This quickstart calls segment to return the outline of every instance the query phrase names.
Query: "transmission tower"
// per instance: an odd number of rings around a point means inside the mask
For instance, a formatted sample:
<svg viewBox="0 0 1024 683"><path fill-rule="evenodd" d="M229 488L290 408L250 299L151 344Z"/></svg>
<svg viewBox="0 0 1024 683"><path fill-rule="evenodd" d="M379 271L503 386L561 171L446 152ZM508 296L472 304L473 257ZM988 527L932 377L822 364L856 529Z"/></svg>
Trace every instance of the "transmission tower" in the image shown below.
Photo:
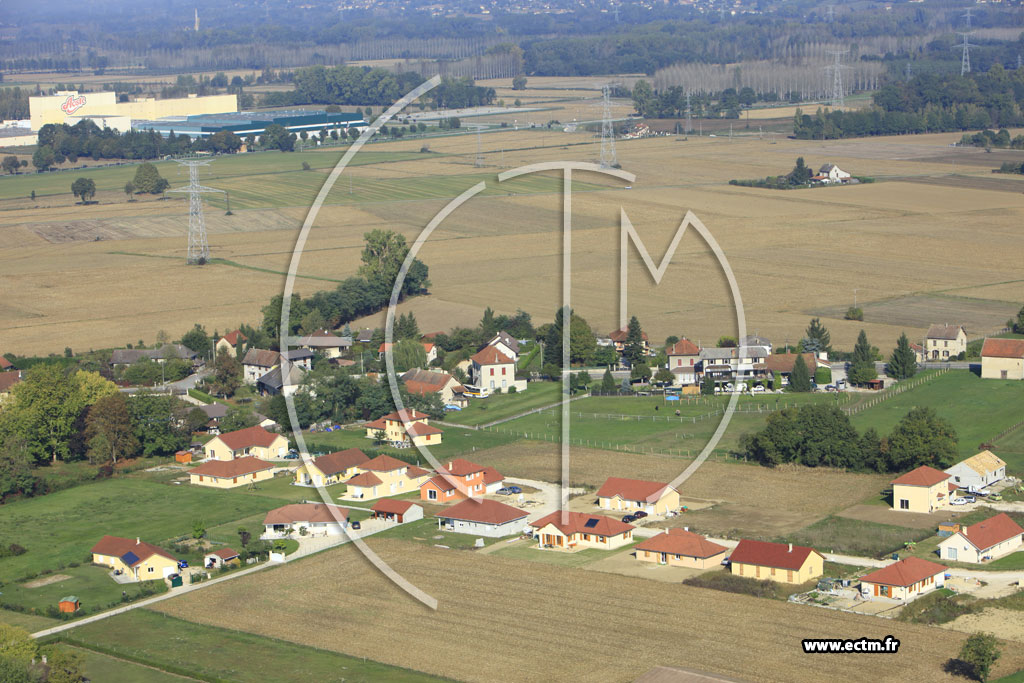
<svg viewBox="0 0 1024 683"><path fill-rule="evenodd" d="M475 125L476 133L476 137L477 147L476 156L474 164L475 167L484 167L484 158L482 152L481 133L482 125Z"/></svg>
<svg viewBox="0 0 1024 683"><path fill-rule="evenodd" d="M691 96L689 91L687 91L686 98L686 128L683 134L688 136L689 132L692 130L691 119L691 107L690 98Z"/></svg>
<svg viewBox="0 0 1024 683"><path fill-rule="evenodd" d="M827 19L828 23L834 23L834 6L830 4L827 8Z"/></svg>
<svg viewBox="0 0 1024 683"><path fill-rule="evenodd" d="M602 168L611 168L617 166L617 157L615 147L615 138L611 107L611 87L607 84L602 87L603 97L603 107L601 137L600 164Z"/></svg>
<svg viewBox="0 0 1024 683"><path fill-rule="evenodd" d="M834 64L825 68L832 71L831 105L834 108L842 108L844 105L844 91L842 77L842 70L851 67L841 64L841 57L847 53L846 49L841 51L828 51L828 53L834 56Z"/></svg>
<svg viewBox="0 0 1024 683"><path fill-rule="evenodd" d="M910 61L908 61L905 67L905 77L908 82L912 79L912 67Z"/></svg>
<svg viewBox="0 0 1024 683"><path fill-rule="evenodd" d="M969 37L974 33L971 30L971 10L969 7L962 16L965 20L965 31L957 33L963 37L962 47L961 76L971 72L969 48L976 46L969 43Z"/></svg>
<svg viewBox="0 0 1024 683"><path fill-rule="evenodd" d="M188 232L187 265L203 265L209 260L209 250L201 197L202 193L224 192L220 190L207 187L199 184L198 167L210 165L210 160L190 159L178 159L176 163L189 168L189 185L168 191L189 194L189 227Z"/></svg>

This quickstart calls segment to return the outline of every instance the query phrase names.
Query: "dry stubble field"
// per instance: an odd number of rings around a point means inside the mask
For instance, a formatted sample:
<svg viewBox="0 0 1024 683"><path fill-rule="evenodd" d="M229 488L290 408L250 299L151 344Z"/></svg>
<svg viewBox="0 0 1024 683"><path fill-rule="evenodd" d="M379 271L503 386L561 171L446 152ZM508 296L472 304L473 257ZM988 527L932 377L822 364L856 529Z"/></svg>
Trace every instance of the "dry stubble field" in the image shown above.
<svg viewBox="0 0 1024 683"><path fill-rule="evenodd" d="M350 545L159 604L157 609L192 621L248 631L464 680L579 681L629 681L655 665L677 665L760 681L798 682L830 680L909 683L955 680L942 672L942 665L957 652L965 636L955 632L708 590L458 551L429 548L410 542L371 539L370 545L401 574L440 601L435 613L398 590ZM803 655L800 640L808 637L881 638L891 634L902 641L898 655ZM997 668L998 676L1024 667L1024 654L1006 647Z"/></svg>
<svg viewBox="0 0 1024 683"><path fill-rule="evenodd" d="M632 187L578 173L591 186L574 197L573 306L601 332L616 326L619 212L624 207L657 262L687 209L694 211L720 243L736 275L745 305L747 328L781 342L797 342L810 315L840 316L856 294L866 313L865 323L828 319L834 346L850 347L861 326L884 351L904 329L914 338L923 332L925 316L940 322L967 319L977 334L998 328L1024 299L1024 282L1016 256L1024 247L1024 237L1016 227L1024 216L1024 194L896 181L850 187L781 192L728 186L726 181L788 171L799 153L813 166L832 161L858 175L911 177L949 174L949 154L975 158L977 151L948 148L956 134L823 142L810 141L667 137L618 143L622 166L638 175ZM237 211L229 223L210 210L212 255L271 273L214 264L201 269L184 267L184 202L121 204L75 207L66 208L0 210L0 287L6 295L0 309L7 323L1 346L16 353L59 352L70 342L76 348L111 346L142 338L151 342L160 328L178 336L195 321L217 329L259 319L259 308L280 288L305 208L301 205ZM476 197L450 216L420 252L431 268L431 295L407 302L424 331L474 323L487 305L501 311L528 310L538 323L550 318L560 299L560 194L553 179L548 191L510 194L491 177L487 188L507 194ZM676 333L707 342L736 329L727 285L712 254L693 231L687 234L660 286L654 287L635 253L630 256L630 306L654 341ZM355 185L387 182L401 188L444 179L452 197L490 173L538 160L597 160L598 146L587 133L512 131L483 136L486 168L474 169L475 135L430 140L435 155L351 169ZM302 258L301 273L316 278L339 279L357 270L362 232L377 227L396 229L413 239L448 199L436 193L425 198L360 201L341 180L321 213ZM42 238L73 217L87 230L110 230L115 239L53 243ZM410 140L373 146L375 150L418 151L423 142ZM298 285L303 294L331 284L308 278ZM922 312L919 297L943 293ZM991 176L983 166L962 166L977 176Z"/></svg>

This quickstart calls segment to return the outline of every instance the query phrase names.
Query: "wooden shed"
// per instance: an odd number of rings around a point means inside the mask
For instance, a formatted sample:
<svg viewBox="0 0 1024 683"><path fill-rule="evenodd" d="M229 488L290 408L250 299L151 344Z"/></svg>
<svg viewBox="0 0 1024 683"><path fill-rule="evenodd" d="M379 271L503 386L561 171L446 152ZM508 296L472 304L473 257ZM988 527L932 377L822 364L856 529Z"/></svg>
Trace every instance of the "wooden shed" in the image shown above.
<svg viewBox="0 0 1024 683"><path fill-rule="evenodd" d="M59 611L62 613L73 613L78 611L81 607L80 600L75 596L66 596L61 599L58 604Z"/></svg>
<svg viewBox="0 0 1024 683"><path fill-rule="evenodd" d="M192 452L188 450L181 450L175 453L175 459L178 463L187 464L192 463Z"/></svg>

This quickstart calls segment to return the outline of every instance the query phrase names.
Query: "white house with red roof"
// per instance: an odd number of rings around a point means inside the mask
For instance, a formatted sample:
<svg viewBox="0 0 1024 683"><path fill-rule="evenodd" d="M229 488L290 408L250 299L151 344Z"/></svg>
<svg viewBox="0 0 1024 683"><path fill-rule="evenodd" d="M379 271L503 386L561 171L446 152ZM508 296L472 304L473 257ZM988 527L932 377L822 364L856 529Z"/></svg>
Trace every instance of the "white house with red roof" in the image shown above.
<svg viewBox="0 0 1024 683"><path fill-rule="evenodd" d="M205 457L209 460L217 460L226 461L245 456L252 456L266 460L283 458L287 454L288 446L288 441L283 435L271 432L258 425L252 427L220 434L212 439L204 445Z"/></svg>
<svg viewBox="0 0 1024 683"><path fill-rule="evenodd" d="M674 566L698 569L709 569L720 565L728 553L728 548L710 541L701 535L682 528L670 528L666 532L647 539L637 545L635 556L638 561L670 566Z"/></svg>
<svg viewBox="0 0 1024 683"><path fill-rule="evenodd" d="M525 529L528 512L492 499L480 498L465 500L435 515L438 520L438 530L496 538L522 533Z"/></svg>
<svg viewBox="0 0 1024 683"><path fill-rule="evenodd" d="M631 543L634 526L603 515L594 515L578 512L557 510L529 524L540 548L571 551L587 548L615 549Z"/></svg>
<svg viewBox="0 0 1024 683"><path fill-rule="evenodd" d="M426 357L426 363L429 364L436 360L438 353L437 347L433 342L427 341L420 342L424 349ZM393 348L394 344L392 343L382 342L378 348L378 360L384 360L385 354Z"/></svg>
<svg viewBox="0 0 1024 683"><path fill-rule="evenodd" d="M615 347L616 351L621 354L625 349L628 337L628 326L613 331L609 333L608 338ZM645 332L641 331L641 335L642 339L641 344L644 355L651 355L651 350L648 336Z"/></svg>
<svg viewBox="0 0 1024 683"><path fill-rule="evenodd" d="M366 431L366 438L377 439L382 438L382 440L396 447L425 446L438 445L442 442L443 430L429 425L429 416L414 409L406 409L385 415L378 419L364 424Z"/></svg>
<svg viewBox="0 0 1024 683"><path fill-rule="evenodd" d="M1024 380L1024 339L1010 339L986 338L983 343L981 354L981 377L988 379L1001 379Z"/></svg>
<svg viewBox="0 0 1024 683"><path fill-rule="evenodd" d="M526 390L527 382L523 380L517 382L515 376L516 364L514 359L506 355L496 346L487 346L471 357L470 376L473 385L479 388L484 396L495 393L507 393L514 386L517 392Z"/></svg>
<svg viewBox="0 0 1024 683"><path fill-rule="evenodd" d="M861 577L861 594L867 599L889 599L907 602L944 585L944 577L948 567L917 557L908 557Z"/></svg>
<svg viewBox="0 0 1024 683"><path fill-rule="evenodd" d="M893 486L893 509L906 512L929 513L948 508L951 493L957 489L949 474L926 465L922 465L902 475L891 482Z"/></svg>
<svg viewBox="0 0 1024 683"><path fill-rule="evenodd" d="M400 524L423 519L423 507L413 501L387 498L383 498L375 502L371 508L373 518L387 522Z"/></svg>
<svg viewBox="0 0 1024 683"><path fill-rule="evenodd" d="M1000 513L991 518L964 528L942 540L939 544L940 558L952 561L978 563L997 558L1018 550L1024 541L1024 529L1005 513Z"/></svg>
<svg viewBox="0 0 1024 683"><path fill-rule="evenodd" d="M504 477L493 467L483 466L461 458L457 458L450 461L432 477L420 485L420 500L441 503L460 501L472 496L481 496L494 493L503 486Z"/></svg>
<svg viewBox="0 0 1024 683"><path fill-rule="evenodd" d="M766 579L783 583L801 584L821 576L823 572L824 556L813 548L784 543L775 543L746 539L742 539L729 556L731 573L742 577L758 579Z"/></svg>
<svg viewBox="0 0 1024 683"><path fill-rule="evenodd" d="M683 338L666 349L666 354L668 358L668 369L673 373L675 385L692 385L697 383L697 366L700 360L700 348L688 339Z"/></svg>
<svg viewBox="0 0 1024 683"><path fill-rule="evenodd" d="M605 510L628 511L643 511L650 515L664 515L669 512L678 510L680 506L680 497L677 490L665 483L614 477L609 477L597 492L600 507Z"/></svg>
<svg viewBox="0 0 1024 683"><path fill-rule="evenodd" d="M333 536L342 534L348 523L348 510L343 507L318 503L295 503L276 508L267 513L264 520L265 531L261 538L282 538L292 534L314 536Z"/></svg>

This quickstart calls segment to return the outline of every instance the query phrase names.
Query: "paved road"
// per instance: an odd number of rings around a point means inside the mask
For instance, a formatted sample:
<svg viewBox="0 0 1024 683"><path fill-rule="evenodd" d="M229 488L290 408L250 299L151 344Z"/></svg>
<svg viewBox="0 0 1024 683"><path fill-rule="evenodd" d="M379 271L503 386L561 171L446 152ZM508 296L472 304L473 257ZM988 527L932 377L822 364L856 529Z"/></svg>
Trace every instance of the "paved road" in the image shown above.
<svg viewBox="0 0 1024 683"><path fill-rule="evenodd" d="M550 513L560 509L560 495L561 487L557 484L537 480L509 477L505 477L505 485L529 486L540 490L536 497L542 500L541 506L529 514L528 521L534 521ZM569 496L584 493L583 489L569 488Z"/></svg>

